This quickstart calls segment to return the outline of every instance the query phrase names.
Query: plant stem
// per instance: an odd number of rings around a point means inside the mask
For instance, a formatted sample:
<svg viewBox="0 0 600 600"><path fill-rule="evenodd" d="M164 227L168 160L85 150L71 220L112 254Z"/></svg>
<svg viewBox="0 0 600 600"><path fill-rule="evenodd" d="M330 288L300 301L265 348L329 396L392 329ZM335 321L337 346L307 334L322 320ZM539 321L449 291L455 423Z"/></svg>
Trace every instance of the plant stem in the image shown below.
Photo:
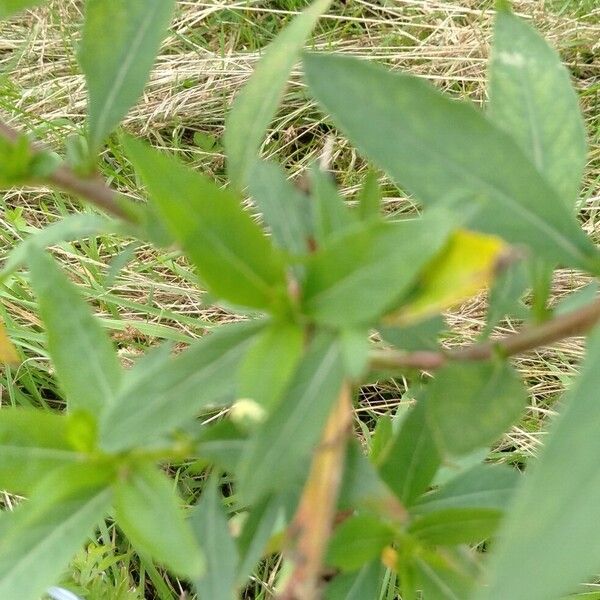
<svg viewBox="0 0 600 600"><path fill-rule="evenodd" d="M130 222L133 220L130 213L122 207L118 200L117 193L113 190L99 177L83 178L63 163L42 182L74 195L94 205L112 215ZM16 142L22 134L0 119L0 137L12 142ZM32 143L31 149L33 153L40 153L44 149Z"/></svg>
<svg viewBox="0 0 600 600"><path fill-rule="evenodd" d="M337 503L343 472L347 441L351 431L352 417L351 387L346 383L343 387L326 425L320 445L316 449L307 481L293 522L290 528L290 536L294 544L292 557L294 568L283 592L278 596L279 600L316 600L319 596L319 586L323 565L323 558L335 518Z"/></svg>
<svg viewBox="0 0 600 600"><path fill-rule="evenodd" d="M439 369L450 361L463 361L488 360L498 353L505 356L511 356L533 350L539 347L548 345L565 338L584 334L600 320L600 298L579 309L548 321L538 326L527 328L520 332L498 339L448 350L430 351L422 351L407 353L394 350L377 351L372 354L371 367L375 370L383 370L405 368L413 368L425 370Z"/></svg>

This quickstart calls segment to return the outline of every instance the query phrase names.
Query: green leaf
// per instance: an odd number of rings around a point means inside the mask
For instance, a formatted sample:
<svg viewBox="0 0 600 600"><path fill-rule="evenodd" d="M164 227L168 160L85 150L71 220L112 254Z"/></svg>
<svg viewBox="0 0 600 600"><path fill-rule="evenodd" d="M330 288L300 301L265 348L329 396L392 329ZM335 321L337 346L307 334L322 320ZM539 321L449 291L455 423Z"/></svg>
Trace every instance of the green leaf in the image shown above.
<svg viewBox="0 0 600 600"><path fill-rule="evenodd" d="M230 180L235 187L242 188L247 184L247 177L258 155L261 144L267 128L275 114L291 71L298 58L301 50L320 16L331 5L331 0L317 0L305 12L300 15L276 37L259 63L249 81L236 98L226 121L224 143L228 160L228 172Z"/></svg>
<svg viewBox="0 0 600 600"><path fill-rule="evenodd" d="M415 519L408 528L408 532L427 544L436 545L446 545L451 546L460 544L477 543L486 540L495 532L502 516L502 510L494 508L448 508L439 511L435 511Z"/></svg>
<svg viewBox="0 0 600 600"><path fill-rule="evenodd" d="M354 381L359 381L369 369L369 354L371 347L368 330L360 329L343 329L340 334L340 340L346 372L348 377Z"/></svg>
<svg viewBox="0 0 600 600"><path fill-rule="evenodd" d="M449 509L464 508L479 508L503 510L507 507L522 477L516 469L504 465L486 464L480 464L458 475L436 490L424 496L411 509L411 514L422 514Z"/></svg>
<svg viewBox="0 0 600 600"><path fill-rule="evenodd" d="M42 480L32 493L30 500L19 506L12 513L4 512L0 517L0 597L22 600L38 600L48 586L59 581L63 571L72 557L92 532L94 527L104 516L110 507L111 493L107 485L112 475L111 471L97 467L93 470L77 465L56 470Z"/></svg>
<svg viewBox="0 0 600 600"><path fill-rule="evenodd" d="M299 477L308 465L312 452L341 388L344 374L341 352L338 341L328 335L324 334L315 339L300 364L283 398L269 418L250 441L239 468L238 478L240 489L246 502L251 504L270 492L277 492Z"/></svg>
<svg viewBox="0 0 600 600"><path fill-rule="evenodd" d="M349 210L339 193L332 175L322 170L315 164L311 170L312 198L314 203L313 214L314 223L313 227L317 244L322 244L335 235L351 226L356 220L354 216Z"/></svg>
<svg viewBox="0 0 600 600"><path fill-rule="evenodd" d="M86 0L85 18L79 55L79 61L86 78L89 96L88 107L88 121L90 146L93 151L100 146L105 138L118 124L141 95L172 17L175 1L171 0Z"/></svg>
<svg viewBox="0 0 600 600"><path fill-rule="evenodd" d="M234 424L228 420L222 420L213 425L202 427L200 434L195 441L194 455L199 457L194 465L203 469L208 465L215 466L232 473L238 464L246 445L247 436Z"/></svg>
<svg viewBox="0 0 600 600"><path fill-rule="evenodd" d="M81 297L78 291L49 255L32 246L27 259L30 270L30 283L38 299L39 311L46 327L49 351L61 386L65 393L70 411L83 410L97 416L101 415L106 407L112 405L120 386L122 371L115 349L99 321L94 317L90 308Z"/></svg>
<svg viewBox="0 0 600 600"><path fill-rule="evenodd" d="M404 505L411 505L429 486L441 462L441 458L431 432L426 421L426 405L429 400L423 393L420 398L403 421L399 430L386 449L382 452L379 462L379 471L382 478L395 493Z"/></svg>
<svg viewBox="0 0 600 600"><path fill-rule="evenodd" d="M42 4L45 0L0 0L0 19L4 19L22 10L29 8Z"/></svg>
<svg viewBox="0 0 600 600"><path fill-rule="evenodd" d="M473 584L472 578L462 571L459 565L453 564L452 558L439 554L429 554L414 560L414 568L419 587L421 588L424 600L464 600L469 597Z"/></svg>
<svg viewBox="0 0 600 600"><path fill-rule="evenodd" d="M414 324L401 327L384 326L380 328L380 332L384 340L399 348L407 351L428 350L434 350L438 348L440 332L447 326L444 319L441 315L437 315L426 320Z"/></svg>
<svg viewBox="0 0 600 600"><path fill-rule="evenodd" d="M571 83L568 69L563 65L557 52L525 21L509 12L499 12L496 17L489 73L490 117L498 126L510 134L548 182L568 209L572 210L578 198L587 152L586 133L577 95Z"/></svg>
<svg viewBox="0 0 600 600"><path fill-rule="evenodd" d="M309 242L312 237L311 213L312 209L310 198L294 186L287 178L285 172L278 164L259 160L254 164L248 184L250 192L277 245L292 254L299 255L305 254L309 249Z"/></svg>
<svg viewBox="0 0 600 600"><path fill-rule="evenodd" d="M20 135L15 141L11 140L4 137L0 138L0 187L5 188L26 183L33 179L32 165L33 155L31 147L28 138L24 135Z"/></svg>
<svg viewBox="0 0 600 600"><path fill-rule="evenodd" d="M285 323L274 323L262 332L250 348L243 361L240 372L240 396L254 401L268 410L272 409L279 401L289 382L301 357L304 344L304 331L296 325Z"/></svg>
<svg viewBox="0 0 600 600"><path fill-rule="evenodd" d="M379 561L375 561L370 564L364 566L359 572L339 575L328 585L325 591L325 600L359 600L374 599L379 597L379 591L381 587L385 570Z"/></svg>
<svg viewBox="0 0 600 600"><path fill-rule="evenodd" d="M81 461L84 457L71 446L68 435L69 429L69 420L64 416L37 409L5 408L0 411L0 488L19 493L27 493L51 470Z"/></svg>
<svg viewBox="0 0 600 600"><path fill-rule="evenodd" d="M382 197L382 192L378 182L377 173L373 170L369 170L365 177L358 197L360 217L364 220L369 220L380 216Z"/></svg>
<svg viewBox="0 0 600 600"><path fill-rule="evenodd" d="M474 449L492 444L520 417L527 403L527 391L519 375L508 362L499 359L487 362L457 363L451 364L439 370L429 387L429 397L427 407L427 419L436 441L441 451L453 455L467 454Z"/></svg>
<svg viewBox="0 0 600 600"><path fill-rule="evenodd" d="M451 214L445 210L433 210L422 218L394 223L376 223L364 224L350 229L328 243L312 256L307 266L307 274L304 290L304 300L306 313L320 323L340 327L348 327L355 324L368 324L395 305L408 293L422 269L444 244L455 222Z"/></svg>
<svg viewBox="0 0 600 600"><path fill-rule="evenodd" d="M274 531L283 514L284 503L281 495L275 495L258 504L248 515L237 541L240 559L239 561L237 579L238 585L244 585L258 562L261 558Z"/></svg>
<svg viewBox="0 0 600 600"><path fill-rule="evenodd" d="M101 422L101 445L105 450L113 452L154 442L158 436L171 432L193 418L202 408L226 405L232 402L237 392L235 378L232 377L260 325L259 323L244 323L221 327L218 331L196 342L182 353L166 362L159 368L147 368L143 374L137 373L131 381L126 380L114 405Z"/></svg>
<svg viewBox="0 0 600 600"><path fill-rule="evenodd" d="M563 596L596 572L600 563L600 521L598 514L600 503L600 472L598 468L600 441L597 430L600 408L598 393L600 386L600 329L596 328L588 338L587 353L580 375L567 394L560 415L552 425L539 458L529 467L523 484L515 497L508 515L498 536L499 540L490 564L489 586L478 595L477 599L549 600Z"/></svg>
<svg viewBox="0 0 600 600"><path fill-rule="evenodd" d="M148 555L180 576L192 578L199 577L204 569L204 557L183 512L180 499L172 481L153 466L148 464L134 464L116 483L114 491L114 501L115 517L119 526L138 550Z"/></svg>
<svg viewBox="0 0 600 600"><path fill-rule="evenodd" d="M174 236L182 245L187 255L195 265L201 278L213 294L233 303L261 309L272 307L285 292L286 278L283 259L248 213L242 207L236 196L220 188L207 178L185 166L173 157L162 153L132 138L128 138L125 143L126 150L137 171L145 183L152 199Z"/></svg>
<svg viewBox="0 0 600 600"><path fill-rule="evenodd" d="M206 598L212 600L233 600L237 597L235 592L237 567L239 558L237 548L229 530L229 525L218 488L218 481L214 476L204 488L201 498L193 513L192 522L195 537L202 546L210 550L206 556L206 570L204 575L194 581L194 586L200 598Z"/></svg>
<svg viewBox="0 0 600 600"><path fill-rule="evenodd" d="M556 316L568 314L581 308L594 301L598 296L599 287L598 282L594 281L564 297L559 301L554 310Z"/></svg>
<svg viewBox="0 0 600 600"><path fill-rule="evenodd" d="M337 527L330 541L327 552L326 561L328 565L348 571L353 571L359 569L366 563L378 559L384 547L393 542L395 533L393 529L374 515L366 513L351 517Z"/></svg>
<svg viewBox="0 0 600 600"><path fill-rule="evenodd" d="M510 137L491 123L472 105L446 97L422 79L405 74L392 73L383 68L348 57L308 54L304 60L306 74L311 91L340 128L356 146L425 204L461 202L479 209L468 225L484 232L500 235L509 242L528 245L540 256L565 265L598 271L598 254L573 215Z"/></svg>

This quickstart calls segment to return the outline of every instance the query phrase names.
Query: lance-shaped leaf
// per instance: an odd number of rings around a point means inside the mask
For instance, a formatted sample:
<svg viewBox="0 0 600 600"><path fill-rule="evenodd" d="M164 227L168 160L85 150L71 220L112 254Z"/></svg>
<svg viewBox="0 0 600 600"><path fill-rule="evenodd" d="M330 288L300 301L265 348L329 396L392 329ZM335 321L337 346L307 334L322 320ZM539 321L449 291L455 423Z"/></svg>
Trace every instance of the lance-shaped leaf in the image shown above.
<svg viewBox="0 0 600 600"><path fill-rule="evenodd" d="M588 353L579 376L567 394L561 413L553 424L540 456L528 469L524 483L515 497L503 527L499 532L495 554L491 559L489 585L476 598L488 600L548 600L561 598L583 581L596 573L600 564L600 521L598 517L600 504L600 472L598 468L598 457L600 453L600 437L597 430L600 413L598 394L600 387L600 329L596 329L588 339Z"/></svg>
<svg viewBox="0 0 600 600"><path fill-rule="evenodd" d="M421 589L424 599L439 600L464 600L468 598L473 587L474 581L470 574L465 572L461 564L454 561L452 555L425 553L415 559L413 566L418 587Z"/></svg>
<svg viewBox="0 0 600 600"><path fill-rule="evenodd" d="M451 100L422 79L405 74L392 73L385 69L350 57L310 54L305 56L304 63L310 89L334 121L356 146L422 202L429 204L463 201L466 206L475 206L479 209L469 222L470 227L503 237L507 242L527 245L548 261L598 272L600 266L597 250L582 230L574 216L514 141L469 103Z"/></svg>
<svg viewBox="0 0 600 600"><path fill-rule="evenodd" d="M0 0L0 19L4 19L11 16L16 13L22 10L33 7L37 5L41 4L46 0Z"/></svg>
<svg viewBox="0 0 600 600"><path fill-rule="evenodd" d="M415 289L409 301L394 314L387 317L386 321L407 325L434 315L459 304L481 291L493 280L502 261L508 254L508 247L499 237L460 230L452 234L447 244L433 260L419 277Z"/></svg>
<svg viewBox="0 0 600 600"><path fill-rule="evenodd" d="M180 576L192 578L200 576L204 569L204 558L199 545L192 532L190 523L186 520L181 503L173 482L153 466L148 464L137 464L115 485L114 494L115 517L119 526L138 550L148 555Z"/></svg>
<svg viewBox="0 0 600 600"><path fill-rule="evenodd" d="M255 203L278 246L292 254L305 254L309 249L309 241L312 237L311 204L310 198L294 186L287 178L284 170L275 163L264 161L257 161L254 166L249 181L249 189Z"/></svg>
<svg viewBox="0 0 600 600"><path fill-rule="evenodd" d="M0 410L0 488L19 493L29 492L51 470L82 461L84 456L73 449L69 441L69 421L67 417L36 409L7 408Z"/></svg>
<svg viewBox="0 0 600 600"><path fill-rule="evenodd" d="M220 188L207 178L185 166L181 162L138 141L130 138L125 143L128 155L148 189L153 202L164 219L176 240L180 242L204 282L212 293L230 302L259 309L271 307L282 296L286 283L284 263L281 253L274 249L269 240L244 209L236 196Z"/></svg>
<svg viewBox="0 0 600 600"><path fill-rule="evenodd" d="M112 470L98 466L93 469L76 465L57 470L42 480L32 493L31 499L15 509L13 513L3 513L0 517L0 597L24 600L38 600L48 586L58 582L69 561L110 508L111 492L107 486L112 475Z"/></svg>
<svg viewBox="0 0 600 600"><path fill-rule="evenodd" d="M424 496L411 509L411 514L423 514L447 509L462 508L480 508L505 510L523 477L516 469L503 465L493 464L480 464L458 475L436 490Z"/></svg>
<svg viewBox="0 0 600 600"><path fill-rule="evenodd" d="M299 53L320 16L331 5L331 0L317 0L277 36L257 66L250 80L236 98L226 122L226 129L224 141L228 162L228 175L234 186L243 188L247 183L247 176L257 158L258 152L267 128L274 116L283 93L291 70L298 59Z"/></svg>
<svg viewBox="0 0 600 600"><path fill-rule="evenodd" d="M239 483L244 499L250 504L271 492L279 491L299 477L308 466L312 450L317 442L332 407L341 389L344 371L340 345L335 339L324 334L314 341L298 368L286 393L270 417L253 437L239 467Z"/></svg>
<svg viewBox="0 0 600 600"><path fill-rule="evenodd" d="M276 405L289 382L301 357L304 344L304 331L296 325L284 323L274 323L259 335L245 357L241 366L239 390L241 397L251 399L266 409L270 409Z"/></svg>
<svg viewBox="0 0 600 600"><path fill-rule="evenodd" d="M234 540L229 530L229 525L218 488L218 480L213 477L204 488L199 502L195 508L191 520L194 534L199 544L210 550L206 557L206 568L205 573L194 581L194 586L200 598L205 598L213 600L234 600L235 595L238 560L238 551Z"/></svg>
<svg viewBox="0 0 600 600"><path fill-rule="evenodd" d="M32 247L27 259L30 270L30 283L38 299L39 312L45 325L48 339L48 349L54 365L59 382L66 395L69 411L82 410L98 416L113 402L121 381L122 369L112 344L105 331L77 290L51 257L41 250Z"/></svg>
<svg viewBox="0 0 600 600"><path fill-rule="evenodd" d="M379 217L381 212L382 196L382 191L379 185L377 174L374 170L369 170L363 181L358 198L359 205L358 209L360 217L364 220L368 220Z"/></svg>
<svg viewBox="0 0 600 600"><path fill-rule="evenodd" d="M79 56L79 61L86 78L89 96L88 107L88 118L89 138L91 149L96 150L102 143L104 139L118 124L141 95L172 16L175 0L87 0L85 8L85 19Z"/></svg>
<svg viewBox="0 0 600 600"><path fill-rule="evenodd" d="M570 211L577 201L587 154L586 133L577 95L571 83L568 69L563 65L557 52L525 21L507 11L498 11L495 22L492 51L489 69L489 116L497 125L511 135L566 205Z"/></svg>
<svg viewBox="0 0 600 600"><path fill-rule="evenodd" d="M426 421L426 405L429 399L424 392L411 410L393 439L382 453L378 461L380 474L385 483L393 490L403 504L410 505L427 489L440 465L441 457Z"/></svg>
<svg viewBox="0 0 600 600"><path fill-rule="evenodd" d="M221 327L217 332L199 340L179 355L166 361L159 367L145 368L145 373L137 372L131 382L126 380L114 406L101 422L100 434L102 447L113 452L140 445L151 443L158 437L171 432L192 418L204 407L222 406L233 401L236 394L236 382L233 376L254 335L261 325L257 323L244 323Z"/></svg>
<svg viewBox="0 0 600 600"><path fill-rule="evenodd" d="M447 210L432 210L422 218L394 223L363 223L336 237L314 254L307 266L307 274L304 290L304 301L307 314L323 324L345 327L355 324L367 324L395 305L411 288L423 268L443 246L456 221Z"/></svg>
<svg viewBox="0 0 600 600"><path fill-rule="evenodd" d="M494 443L519 417L527 404L527 391L520 376L508 362L500 359L486 362L459 363L451 364L438 371L433 381L428 387L427 419L434 437L441 451L453 455L466 454L473 450Z"/></svg>
<svg viewBox="0 0 600 600"><path fill-rule="evenodd" d="M425 320L419 322L404 326L397 327L392 325L388 326L388 320L393 321L395 315L391 315L384 320L385 325L380 328L380 332L385 341L401 349L409 351L424 350L436 350L439 346L439 337L446 326L445 320L441 315L437 315Z"/></svg>

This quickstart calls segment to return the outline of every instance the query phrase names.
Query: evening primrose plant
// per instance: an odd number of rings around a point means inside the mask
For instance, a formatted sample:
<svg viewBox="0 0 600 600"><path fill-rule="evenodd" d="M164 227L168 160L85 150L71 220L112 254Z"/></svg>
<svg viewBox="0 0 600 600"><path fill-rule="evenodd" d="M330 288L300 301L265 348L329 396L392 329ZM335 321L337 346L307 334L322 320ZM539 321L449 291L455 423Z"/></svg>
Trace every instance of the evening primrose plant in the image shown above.
<svg viewBox="0 0 600 600"><path fill-rule="evenodd" d="M238 599L261 560L276 553L284 557L272 592L279 599L378 599L395 576L402 599L549 600L570 594L600 567L599 402L599 301L575 296L568 310L555 314L547 307L548 279L557 267L577 269L596 278L600 272L600 254L577 220L576 209L586 157L586 137L576 95L557 53L505 4L498 6L489 71L489 101L485 110L447 97L424 80L350 57L302 51L319 17L329 9L330 0L316 0L276 37L230 109L224 137L229 183L225 188L171 156L121 132L120 142L147 193L148 203L133 203L98 178L95 165L107 139L141 95L175 8L175 0L87 0L78 59L89 90L85 135L68 149L69 162L11 125L0 123L0 180L4 186L42 184L76 196L100 209L102 213L69 216L16 247L4 263L1 278L10 287L13 272L25 265L47 338L47 350L66 405L65 411L4 406L0 412L0 488L26 498L0 517L0 598L36 600L57 583L71 559L106 518L113 522L141 556L165 568L202 600ZM107 332L47 250L47 246L108 231L163 247L178 247L196 269L201 288L241 318L219 326L182 350L160 345L125 369ZM328 169L327 154L308 174L308 186L296 186L281 165L259 158L265 133L276 113L290 72L301 58L307 89L328 119L371 163L419 201L420 215L397 220L383 215L377 171L370 171L353 203L342 198ZM488 449L522 416L529 394L510 357L570 336L588 334L587 354L539 455L525 470L485 461ZM380 418L366 452L353 430L353 407L361 386L394 375L411 381L411 407L392 418ZM466 346L441 345L446 329L441 313L489 287L488 325L477 343ZM192 462L205 479L195 506L184 506L168 466ZM500 339L488 335L506 315L523 321L520 332ZM7 17L42 0L2 0L0 16ZM23 359L1 330L0 355L7 364ZM529 290L535 299L529 308L520 301ZM199 419L219 410L221 419Z"/></svg>

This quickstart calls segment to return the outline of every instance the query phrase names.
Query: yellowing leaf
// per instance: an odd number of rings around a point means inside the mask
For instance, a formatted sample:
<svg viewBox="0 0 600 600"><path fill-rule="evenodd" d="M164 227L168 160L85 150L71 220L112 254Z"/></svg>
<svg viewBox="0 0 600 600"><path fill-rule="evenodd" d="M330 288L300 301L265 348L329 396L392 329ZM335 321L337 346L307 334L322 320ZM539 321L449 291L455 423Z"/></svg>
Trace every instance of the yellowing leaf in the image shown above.
<svg viewBox="0 0 600 600"><path fill-rule="evenodd" d="M4 325L0 321L0 363L13 364L17 364L21 361L16 349L8 337Z"/></svg>
<svg viewBox="0 0 600 600"><path fill-rule="evenodd" d="M509 254L509 246L499 237L481 234L465 230L458 230L451 237L445 247L427 267L418 284L417 290L409 303L405 305L386 320L401 324L408 324L428 317L456 305L477 294L492 282L502 261Z"/></svg>

